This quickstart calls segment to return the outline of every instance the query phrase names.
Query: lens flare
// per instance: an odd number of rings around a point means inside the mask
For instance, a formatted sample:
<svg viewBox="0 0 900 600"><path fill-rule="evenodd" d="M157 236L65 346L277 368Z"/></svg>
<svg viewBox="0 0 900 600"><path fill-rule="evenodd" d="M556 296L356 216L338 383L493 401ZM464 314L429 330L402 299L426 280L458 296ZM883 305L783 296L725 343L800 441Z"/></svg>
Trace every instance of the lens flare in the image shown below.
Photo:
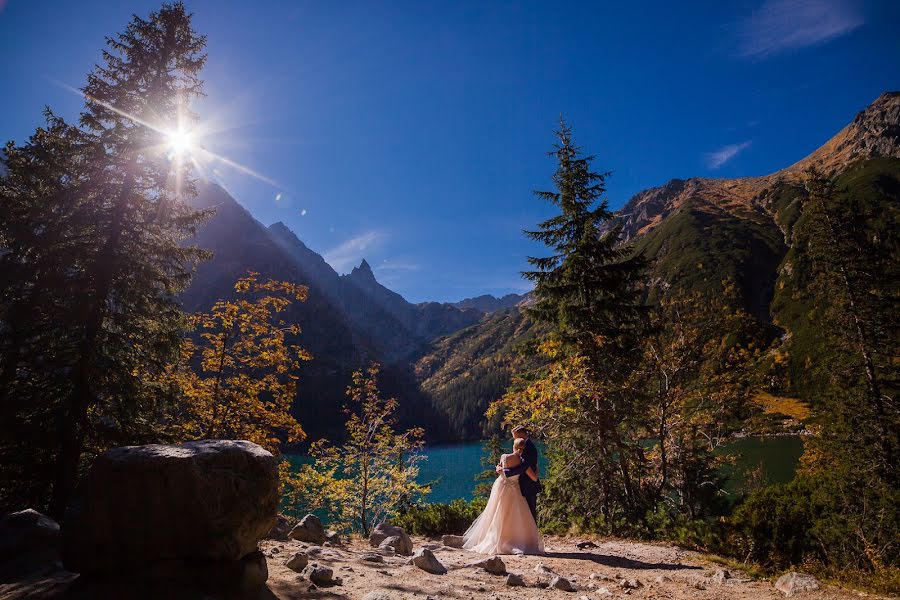
<svg viewBox="0 0 900 600"><path fill-rule="evenodd" d="M173 154L182 155L190 151L193 146L193 140L191 134L187 131L180 129L167 132L167 140L169 149Z"/></svg>

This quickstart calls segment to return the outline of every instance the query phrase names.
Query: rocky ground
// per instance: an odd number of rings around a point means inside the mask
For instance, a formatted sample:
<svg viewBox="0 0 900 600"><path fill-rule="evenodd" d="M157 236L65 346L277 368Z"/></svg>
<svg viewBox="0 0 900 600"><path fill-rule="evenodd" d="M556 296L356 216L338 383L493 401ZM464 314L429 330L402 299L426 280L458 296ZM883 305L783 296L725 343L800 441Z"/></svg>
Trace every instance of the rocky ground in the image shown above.
<svg viewBox="0 0 900 600"><path fill-rule="evenodd" d="M285 542L265 541L260 545L267 557L269 573L268 587L274 597L280 600L323 598L363 600L490 599L531 599L612 600L627 596L631 599L780 599L786 597L769 580L753 579L741 571L729 570L704 559L701 555L668 545L652 545L620 540L596 540L596 546L580 549L575 545L581 541L568 538L548 538L544 556L502 556L506 571L522 576L526 587L512 587L507 584L508 575L489 574L484 568L469 566L484 557L444 546L440 542L413 538L415 548L432 548L434 556L449 570L445 575L431 574L409 563L409 557L373 549L363 540L356 540L345 546L320 548L294 541ZM310 562L332 569L334 577L341 579L341 584L327 587L315 586L305 577L284 565L296 553L307 553L312 548ZM820 584L819 589L794 594L808 600L859 598L862 594ZM575 590L571 592L546 587L555 574L567 579ZM373 553L382 558L374 560Z"/></svg>

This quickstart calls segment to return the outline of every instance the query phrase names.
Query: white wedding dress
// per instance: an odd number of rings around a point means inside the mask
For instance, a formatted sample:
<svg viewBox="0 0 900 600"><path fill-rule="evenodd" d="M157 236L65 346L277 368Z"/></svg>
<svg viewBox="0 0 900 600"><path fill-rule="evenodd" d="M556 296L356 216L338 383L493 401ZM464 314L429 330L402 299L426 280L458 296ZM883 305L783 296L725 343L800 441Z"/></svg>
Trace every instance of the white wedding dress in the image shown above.
<svg viewBox="0 0 900 600"><path fill-rule="evenodd" d="M544 544L531 512L525 499L522 495L518 479L525 475L509 477L501 474L494 483L485 509L464 534L464 549L487 555L504 554L543 554ZM501 465L507 467L508 457L516 455L502 455Z"/></svg>

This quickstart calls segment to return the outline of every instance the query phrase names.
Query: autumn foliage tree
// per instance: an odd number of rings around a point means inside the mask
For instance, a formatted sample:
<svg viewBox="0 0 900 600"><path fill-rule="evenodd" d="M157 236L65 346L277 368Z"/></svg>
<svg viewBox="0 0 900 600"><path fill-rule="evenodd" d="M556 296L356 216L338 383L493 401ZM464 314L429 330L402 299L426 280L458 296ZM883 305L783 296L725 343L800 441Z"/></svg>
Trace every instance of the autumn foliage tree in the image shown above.
<svg viewBox="0 0 900 600"><path fill-rule="evenodd" d="M167 373L165 382L172 397L169 428L176 439L225 438L250 440L278 454L281 442L297 442L305 437L304 431L291 413L291 407L296 397L299 363L312 357L307 352L289 340L301 332L299 327L284 320L283 313L292 303L306 301L307 287L283 281L260 281L258 274L252 272L235 283L236 299L217 301L208 312L193 315L194 336L184 341L180 361Z"/></svg>
<svg viewBox="0 0 900 600"><path fill-rule="evenodd" d="M313 443L309 453L312 462L303 465L295 475L283 472L288 503L296 510L320 510L327 513L331 522L339 528L356 531L368 536L375 526L428 493L428 486L417 483L418 465L423 458L423 429L416 428L401 432L395 431L398 402L395 398L383 399L377 385L379 365L374 362L368 369L355 372L347 393L351 402L346 408L346 442L336 446L323 439Z"/></svg>

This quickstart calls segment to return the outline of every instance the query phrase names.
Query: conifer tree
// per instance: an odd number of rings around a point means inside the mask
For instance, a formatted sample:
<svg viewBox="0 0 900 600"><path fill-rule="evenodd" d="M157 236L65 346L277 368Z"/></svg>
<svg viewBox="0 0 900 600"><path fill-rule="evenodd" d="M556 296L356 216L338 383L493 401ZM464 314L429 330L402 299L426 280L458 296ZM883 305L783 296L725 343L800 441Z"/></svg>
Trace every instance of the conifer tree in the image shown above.
<svg viewBox="0 0 900 600"><path fill-rule="evenodd" d="M161 371L177 352L184 322L174 296L189 283L191 264L204 256L197 248L181 246L203 217L183 203L194 193L187 161L167 151L167 132L188 130L194 117L188 103L202 93L198 74L203 65L205 38L192 31L190 15L181 2L165 5L145 19L135 15L123 33L107 39L108 48L84 85L85 109L81 115L80 154L75 160L82 168L58 174L56 182L47 181L29 162L8 162L6 180L31 179L32 201L46 204L12 228L3 223L7 247L15 247L21 259L15 268L26 272L23 281L35 281L66 300L50 312L58 326L60 348L51 355L58 364L48 373L38 339L33 348L23 347L13 362L4 356L1 371L18 373L22 384L3 390L7 398L18 397L30 407L53 407L53 424L43 439L17 441L41 445L52 458L53 472L49 477L50 513L61 518L77 481L86 450L99 451L109 445L141 441L153 429L158 406L145 374ZM78 243L82 253L58 253L60 279L51 285L35 257L47 252L46 240L28 239L28 232L43 232L48 214L57 214L70 225L59 243ZM77 206L92 206L89 221L83 213L66 213L65 203L75 196ZM46 196L41 191L42 185L64 187L68 193ZM16 415L18 421L35 418L31 408ZM42 373L47 381L35 387L34 373ZM32 325L24 321L15 325L28 332ZM57 152L61 143L54 143L50 150ZM56 156L48 164L64 160Z"/></svg>
<svg viewBox="0 0 900 600"><path fill-rule="evenodd" d="M628 375L639 355L637 343L644 319L640 288L646 262L620 239L621 228L612 223L613 216L604 197L606 174L592 171L593 156L585 156L573 140L571 129L561 120L552 156L557 160L553 191L537 191L536 195L559 209L559 214L539 224L539 229L525 233L550 248L551 255L528 259L534 270L522 274L535 283L535 304L527 310L534 320L548 324L553 332L540 348L551 364L540 376L524 379L489 409L488 416L502 415L507 423L527 422L548 439L550 465L542 510L551 523L569 521L572 514L583 515L582 527L602 526L613 531L623 522L644 516L644 497L641 487L645 461L642 448L636 442L636 397L628 387Z"/></svg>
<svg viewBox="0 0 900 600"><path fill-rule="evenodd" d="M641 321L640 283L645 271L645 262L630 245L621 243L621 226L612 224L613 215L604 196L607 174L592 171L593 156L585 156L573 141L571 128L561 119L557 135L558 141L550 155L559 163L553 177L555 191L535 191L537 196L558 208L559 214L539 224L539 229L525 232L529 237L546 245L553 252L550 256L528 258L534 270L522 274L535 283L535 304L527 310L534 319L552 324L561 340L599 367L602 357L615 357L609 351L611 346L617 346L620 351L627 349L626 333L638 327Z"/></svg>

